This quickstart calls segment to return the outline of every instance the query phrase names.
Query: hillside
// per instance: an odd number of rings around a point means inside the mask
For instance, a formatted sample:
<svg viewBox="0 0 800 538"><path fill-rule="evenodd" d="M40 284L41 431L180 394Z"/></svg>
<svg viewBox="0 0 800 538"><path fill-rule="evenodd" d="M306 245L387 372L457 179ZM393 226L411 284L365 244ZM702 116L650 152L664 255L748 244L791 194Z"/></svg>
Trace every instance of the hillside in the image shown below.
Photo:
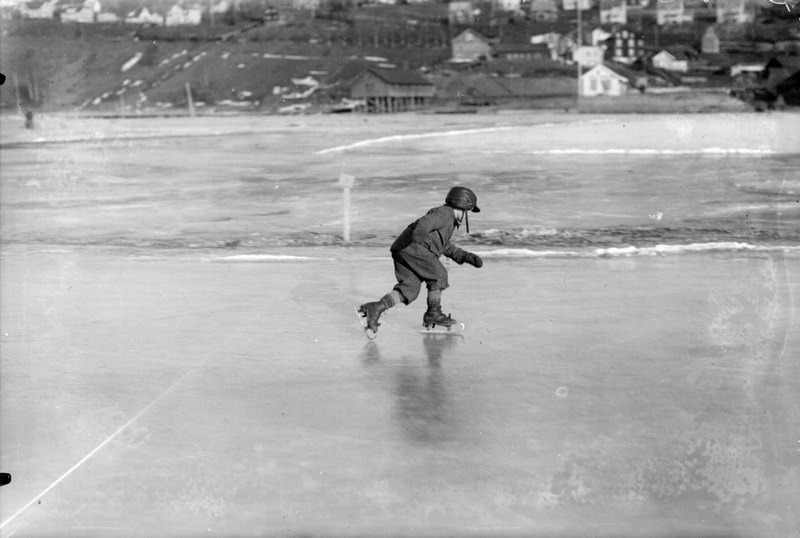
<svg viewBox="0 0 800 538"><path fill-rule="evenodd" d="M186 83L190 85L194 103L201 108L208 102L238 109L271 110L297 102L327 103L339 101L346 93L346 82L366 66L386 64L404 67L434 66L449 57L449 47L444 46L445 40L431 33L431 39L405 43L391 39L385 31L356 40L340 38L347 29L340 21L302 19L280 25L218 26L215 30L219 35L198 39L196 33L209 32L209 27L186 29L181 36L173 29L162 29L175 35L159 35L158 40L148 39L148 32L159 31L123 25L72 25L49 21L4 21L0 47L0 65L10 81L0 89L0 107L16 107L14 76L24 105L46 110L83 109L98 111L186 107Z"/></svg>

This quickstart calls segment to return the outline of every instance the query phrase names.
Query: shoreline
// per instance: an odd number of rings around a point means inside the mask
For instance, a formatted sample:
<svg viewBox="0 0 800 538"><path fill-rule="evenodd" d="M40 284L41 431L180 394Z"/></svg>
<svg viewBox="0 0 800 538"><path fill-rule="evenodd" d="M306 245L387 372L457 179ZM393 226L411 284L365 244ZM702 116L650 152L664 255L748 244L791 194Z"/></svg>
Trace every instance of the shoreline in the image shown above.
<svg viewBox="0 0 800 538"><path fill-rule="evenodd" d="M653 150L694 153L722 151L780 154L800 153L800 131L796 128L800 113L788 112L760 115L750 113L652 114L619 115L508 111L507 113L450 115L408 113L388 116L337 115L269 116L265 115L209 116L196 117L166 116L147 118L88 118L65 113L43 115L37 118L33 129L24 129L24 119L17 116L3 116L4 129L0 132L0 149L31 145L167 138L213 137L266 134L289 129L296 132L340 134L362 145L380 139L390 142L413 136L430 137L473 129L516 128L543 126L568 130L545 139L547 151L614 151L618 153L635 150ZM628 139L624 143L609 144L609 137ZM317 151L327 151L345 144L323 146ZM18 130L9 120L20 120ZM325 136L325 143L333 136ZM386 137L387 132L397 133Z"/></svg>

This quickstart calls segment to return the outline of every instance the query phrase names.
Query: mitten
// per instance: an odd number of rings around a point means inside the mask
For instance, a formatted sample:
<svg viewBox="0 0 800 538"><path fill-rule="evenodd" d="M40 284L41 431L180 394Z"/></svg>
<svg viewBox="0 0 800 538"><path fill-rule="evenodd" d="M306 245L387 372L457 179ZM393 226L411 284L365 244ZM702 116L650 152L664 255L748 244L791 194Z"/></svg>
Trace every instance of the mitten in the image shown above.
<svg viewBox="0 0 800 538"><path fill-rule="evenodd" d="M482 267L483 263L482 259L480 257L473 253L468 253L466 258L465 261L470 264L477 268L478 268Z"/></svg>

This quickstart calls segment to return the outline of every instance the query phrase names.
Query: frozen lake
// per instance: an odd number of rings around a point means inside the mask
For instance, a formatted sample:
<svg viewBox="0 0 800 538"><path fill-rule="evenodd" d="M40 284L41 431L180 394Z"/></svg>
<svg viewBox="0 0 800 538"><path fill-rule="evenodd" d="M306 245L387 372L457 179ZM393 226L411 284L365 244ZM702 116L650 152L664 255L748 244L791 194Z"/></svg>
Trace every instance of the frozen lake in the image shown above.
<svg viewBox="0 0 800 538"><path fill-rule="evenodd" d="M40 133L3 133L0 155L0 333L0 469L15 478L0 490L1 536L759 536L800 536L800 439L800 330L800 160L796 116L582 118L535 116L520 117L275 118L111 121L44 118ZM452 241L485 257L483 269L449 264L451 287L444 295L444 308L468 326L463 336L433 337L418 334L424 302L390 310L374 343L365 340L352 307L385 294L394 283L388 246L393 236L460 182L476 190L482 210ZM342 242L341 194L334 184L339 173L354 174L352 245Z"/></svg>

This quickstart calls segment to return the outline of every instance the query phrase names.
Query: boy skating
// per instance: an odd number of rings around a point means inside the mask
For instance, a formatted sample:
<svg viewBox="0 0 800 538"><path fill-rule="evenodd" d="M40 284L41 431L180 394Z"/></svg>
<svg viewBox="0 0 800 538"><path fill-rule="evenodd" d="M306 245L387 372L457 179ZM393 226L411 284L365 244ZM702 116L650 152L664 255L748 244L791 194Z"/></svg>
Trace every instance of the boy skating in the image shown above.
<svg viewBox="0 0 800 538"><path fill-rule="evenodd" d="M397 282L392 291L379 300L361 305L358 311L367 318L367 327L375 333L379 326L378 320L383 312L401 302L408 305L418 297L423 281L427 288L427 309L423 317L424 327L443 326L450 327L458 322L442 312L441 301L442 292L449 286L447 271L439 259L442 254L459 264L468 263L478 268L483 265L481 258L450 243L453 232L464 222L469 233L468 212L480 212L475 193L468 188L459 186L451 188L446 197L445 204L431 209L423 216L407 227L393 243L391 250Z"/></svg>

